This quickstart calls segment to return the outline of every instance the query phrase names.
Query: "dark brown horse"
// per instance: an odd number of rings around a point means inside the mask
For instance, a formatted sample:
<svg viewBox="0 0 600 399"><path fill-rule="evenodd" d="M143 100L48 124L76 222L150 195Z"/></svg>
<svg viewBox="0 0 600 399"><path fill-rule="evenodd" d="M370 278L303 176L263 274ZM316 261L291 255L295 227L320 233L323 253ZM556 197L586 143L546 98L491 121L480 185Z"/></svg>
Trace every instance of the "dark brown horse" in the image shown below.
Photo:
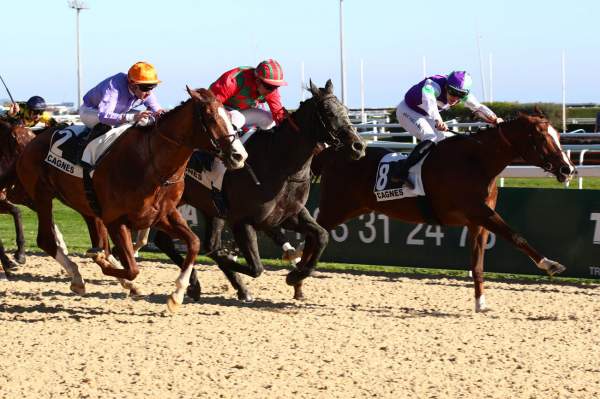
<svg viewBox="0 0 600 399"><path fill-rule="evenodd" d="M25 147L35 136L30 129L20 126L15 126L0 120L0 214L10 214L14 220L16 235L16 241L17 249L14 256L16 261L21 264L25 263L25 244L20 209L12 202L21 203L25 202L21 191L17 186L18 182L16 174L16 162ZM6 255L3 244L0 238L0 263L6 270L15 266ZM11 200L7 199L10 190Z"/></svg>
<svg viewBox="0 0 600 399"><path fill-rule="evenodd" d="M257 231L264 231L273 237L272 230L281 225L287 229L299 232L306 236L306 242L314 246L319 254L325 247L328 232L318 225L305 207L310 187L310 165L316 148L322 143L330 144L334 152L344 159L358 159L364 156L365 144L351 124L346 109L333 93L333 86L330 79L322 89L310 83L311 98L301 103L298 109L284 122L271 131L259 131L245 143L249 154L248 161L260 183L258 186L246 170L227 172L223 182L223 189L230 205L226 220L232 230L236 242L247 263L241 264L228 254L218 251L220 231L224 223L222 219L215 219L215 229L209 232L210 250L217 250L210 255L225 274L237 292L239 300L252 300L251 295L237 273L242 273L256 278L264 271L257 244ZM210 190L191 178L187 178L185 190L182 201L199 209L208 217L217 215L211 200ZM155 244L181 266L182 260L175 250L170 238L157 231ZM193 273L189 294L197 300L201 292L199 284ZM316 261L316 257L307 261Z"/></svg>
<svg viewBox="0 0 600 399"><path fill-rule="evenodd" d="M532 259L537 266L551 275L562 272L565 267L556 262L548 259L531 247L524 238L509 227L495 210L497 195L496 177L510 163L521 158L527 163L541 167L562 182L572 177L575 168L562 151L557 132L542 115L520 115L517 119L503 123L496 127L467 136L456 136L440 142L430 153L422 165L422 180L432 217L424 214L419 197L377 202L373 190L379 162L389 150L369 148L366 157L356 162L347 162L327 149L316 157L313 165L316 172L321 174L321 195L317 222L329 231L347 220L372 211L378 212L409 223L421 223L435 221L441 225L468 226L472 250L471 265L475 287L476 311L482 310L486 307L483 292L483 270L484 250L489 231L506 239ZM295 286L296 291L300 291L302 280L312 272L305 259L310 259L319 253L308 241L305 247L302 261L287 277L288 284Z"/></svg>
<svg viewBox="0 0 600 399"><path fill-rule="evenodd" d="M185 166L193 150L198 148L218 153L227 168L238 168L243 166L247 154L235 134L223 107L208 90L202 89L195 91L188 89L191 99L165 114L154 125L146 127L131 127L115 142L94 171L93 186L101 212L98 219L86 196L83 180L64 173L44 161L49 150L51 133L42 133L24 151L17 164L18 176L33 202L39 219L37 245L60 263L72 277L71 290L80 294L85 292L85 284L75 263L71 261L57 243L52 214L52 199L56 197L80 213L97 236L92 241L103 241L102 248L107 249L106 228L115 246L115 254L126 269L117 269L100 253L94 258L105 274L122 279L133 280L139 272L132 250L130 230L154 226L172 236L183 240L188 248L184 267L176 282L176 290L168 299L169 309L173 311L182 303L183 297L200 243L176 209L183 191Z"/></svg>

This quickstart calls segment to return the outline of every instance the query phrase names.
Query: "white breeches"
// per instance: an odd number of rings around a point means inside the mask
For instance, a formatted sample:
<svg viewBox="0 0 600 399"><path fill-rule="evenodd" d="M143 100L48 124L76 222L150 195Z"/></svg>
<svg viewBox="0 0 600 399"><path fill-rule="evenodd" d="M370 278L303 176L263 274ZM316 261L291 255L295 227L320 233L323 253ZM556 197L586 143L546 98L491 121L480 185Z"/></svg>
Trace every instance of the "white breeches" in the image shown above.
<svg viewBox="0 0 600 399"><path fill-rule="evenodd" d="M396 107L396 114L399 124L415 137L420 140L430 140L434 142L438 142L453 135L452 133L440 131L435 128L435 121L432 117L425 116L413 110L403 101Z"/></svg>
<svg viewBox="0 0 600 399"><path fill-rule="evenodd" d="M90 129L94 127L95 125L99 123L98 110L81 104L79 111L80 118L84 125Z"/></svg>
<svg viewBox="0 0 600 399"><path fill-rule="evenodd" d="M272 115L269 111L257 108L252 108L244 110L232 110L228 111L233 125L238 128L245 127L253 127L255 126L263 130L268 130L275 126Z"/></svg>

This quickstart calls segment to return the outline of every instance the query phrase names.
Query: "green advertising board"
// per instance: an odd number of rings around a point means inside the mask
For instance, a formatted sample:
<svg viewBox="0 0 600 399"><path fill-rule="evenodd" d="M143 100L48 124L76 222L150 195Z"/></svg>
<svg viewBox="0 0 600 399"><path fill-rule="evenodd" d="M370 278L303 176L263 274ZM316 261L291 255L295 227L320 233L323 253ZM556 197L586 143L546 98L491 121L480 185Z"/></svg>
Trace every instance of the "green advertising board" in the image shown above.
<svg viewBox="0 0 600 399"><path fill-rule="evenodd" d="M516 231L522 234L542 255L566 265L567 269L562 275L573 277L600 278L600 192L593 190L578 190L502 188L499 195L497 210L507 223ZM322 257L322 261L349 263L455 269L468 269L470 256L466 228L419 224L408 224L393 220L384 215L371 213L352 220L331 231L329 244ZM486 250L485 271L527 274L543 274L527 256L502 239L490 234ZM260 239L261 254L263 258L278 258L282 251L262 235ZM318 210L319 184L314 184L307 205L313 216ZM194 209L183 210L189 221L199 222ZM286 233L293 245L298 244L302 239L293 233ZM202 238L203 228L201 223L195 228Z"/></svg>

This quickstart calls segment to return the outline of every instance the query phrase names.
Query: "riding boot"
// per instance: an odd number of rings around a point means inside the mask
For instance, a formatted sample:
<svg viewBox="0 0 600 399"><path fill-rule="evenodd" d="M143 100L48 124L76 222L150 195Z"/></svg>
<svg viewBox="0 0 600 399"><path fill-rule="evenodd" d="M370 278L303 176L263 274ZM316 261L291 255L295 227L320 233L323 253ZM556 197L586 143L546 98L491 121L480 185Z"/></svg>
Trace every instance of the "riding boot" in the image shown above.
<svg viewBox="0 0 600 399"><path fill-rule="evenodd" d="M86 138L86 144L106 133L113 128L112 127L112 126L102 123L98 123L92 128L90 132Z"/></svg>
<svg viewBox="0 0 600 399"><path fill-rule="evenodd" d="M405 160L401 162L399 166L393 171L390 177L391 181L395 183L401 182L404 185L410 190L414 190L414 183L408 178L410 168L415 165L435 146L435 142L428 140L423 140L417 145Z"/></svg>
<svg viewBox="0 0 600 399"><path fill-rule="evenodd" d="M215 157L215 155L205 151L200 150L194 152L191 157L188 163L188 167L192 169L200 172L205 171L211 171L212 167Z"/></svg>
<svg viewBox="0 0 600 399"><path fill-rule="evenodd" d="M228 208L227 202L223 192L213 187L211 191L211 196L218 213L218 217L225 218L227 214Z"/></svg>

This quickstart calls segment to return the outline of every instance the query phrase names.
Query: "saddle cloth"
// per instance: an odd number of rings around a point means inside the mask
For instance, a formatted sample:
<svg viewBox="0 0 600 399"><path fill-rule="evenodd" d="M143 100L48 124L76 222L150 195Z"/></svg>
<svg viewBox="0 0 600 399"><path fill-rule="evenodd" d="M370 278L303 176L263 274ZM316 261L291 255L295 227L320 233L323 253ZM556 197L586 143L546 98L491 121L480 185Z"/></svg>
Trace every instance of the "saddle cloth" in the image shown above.
<svg viewBox="0 0 600 399"><path fill-rule="evenodd" d="M378 202L425 195L421 177L421 168L424 161L427 157L427 155L409 170L409 178L414 184L415 188L412 191L400 183L393 183L389 177L389 173L400 165L395 164L404 160L407 156L401 153L390 153L383 156L380 160L377 170L374 186L374 194Z"/></svg>
<svg viewBox="0 0 600 399"><path fill-rule="evenodd" d="M186 168L186 175L205 186L209 189L214 190L221 191L222 184L226 170L225 166L219 158L215 157L213 161L207 162L206 158L211 156L196 150L193 154ZM255 127L245 132L240 138L241 143L245 145L249 138L252 137L257 130Z"/></svg>
<svg viewBox="0 0 600 399"><path fill-rule="evenodd" d="M83 178L83 168L79 165L78 152L77 150L80 146L80 141L85 139L90 129L83 125L73 125L61 130L54 131L51 141L50 149L45 160L49 164L66 173L79 178ZM101 157L124 131L131 127L131 124L124 124L113 129L89 142L84 149L81 161L85 162L93 168L97 163ZM93 171L89 174L93 176Z"/></svg>

